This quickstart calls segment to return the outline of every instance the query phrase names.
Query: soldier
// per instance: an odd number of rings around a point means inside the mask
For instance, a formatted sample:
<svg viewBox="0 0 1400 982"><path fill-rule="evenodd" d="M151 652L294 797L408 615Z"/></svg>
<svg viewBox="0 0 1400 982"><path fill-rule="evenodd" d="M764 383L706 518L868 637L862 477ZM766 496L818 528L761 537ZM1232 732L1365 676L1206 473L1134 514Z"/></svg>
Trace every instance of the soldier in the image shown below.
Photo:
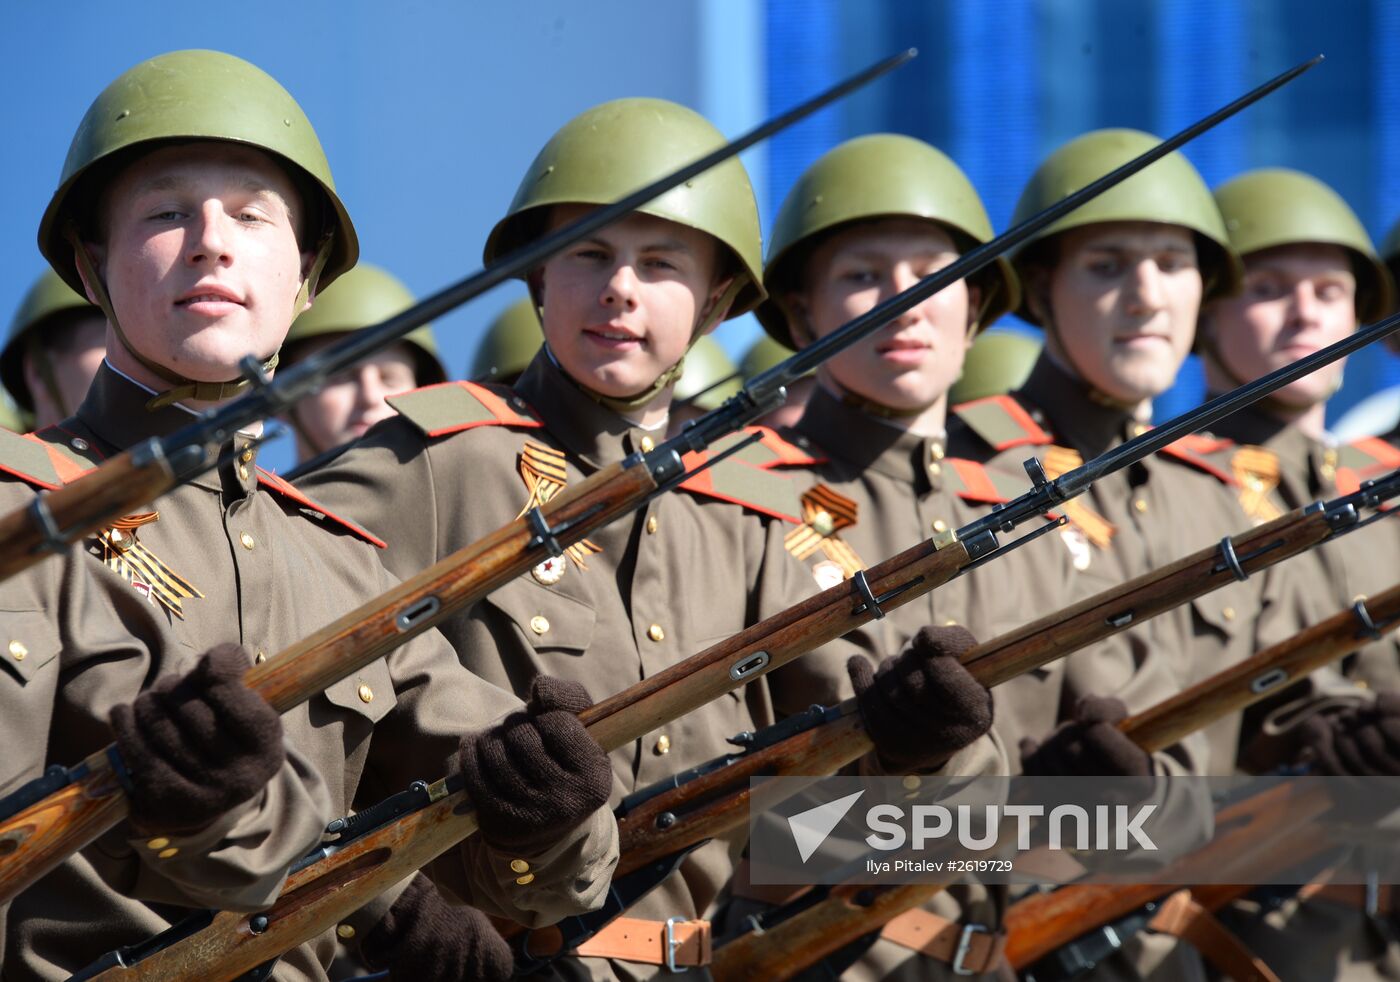
<svg viewBox="0 0 1400 982"><path fill-rule="evenodd" d="M960 281L919 304L867 339L821 365L807 409L794 429L794 441L819 459L804 482L804 525L786 538L789 550L807 563L819 585L827 587L928 537L951 532L1027 488L1024 475L994 473L973 461L948 456L945 439L949 391L980 328L1017 303L1021 288L1008 260L1000 260L969 281ZM826 153L801 176L778 212L764 276L770 299L758 316L776 342L804 347L957 259L964 250L992 239L992 228L975 189L954 162L933 147L909 137L884 134L856 138ZM896 649L928 623L966 625L976 637L992 637L1071 604L1081 591L1068 552L1047 541L1010 553L985 570L974 571L866 626L875 648ZM1137 710L1172 693L1176 687L1159 657L1139 666L1117 643L1055 663L994 689L996 731L1008 748L1041 739L1069 719L1082 696L1117 696ZM897 917L861 964L860 978L949 978L953 945L936 954L915 940L938 934L956 940L956 910L945 895L933 909ZM1155 764L1124 737L1110 738L1092 757L1052 760L1037 744L1025 763L1032 772L1149 773ZM962 895L964 924L995 932L1006 891L977 889ZM1184 765L1164 754L1156 769L1181 774ZM953 970L992 971L993 963L964 961ZM1020 773L1022 760L1012 756L1012 773Z"/></svg>
<svg viewBox="0 0 1400 982"><path fill-rule="evenodd" d="M360 437L376 422L392 414L385 398L446 380L430 325L413 330L400 342L373 354L299 402L287 415L297 435L298 460L304 461ZM380 323L414 305L414 297L400 281L379 267L359 263L316 299L314 306L295 320L283 351L283 362L288 366L339 340L347 333Z"/></svg>
<svg viewBox="0 0 1400 982"><path fill-rule="evenodd" d="M1283 168L1247 172L1223 184L1214 192L1233 245L1245 263L1241 294L1215 301L1203 311L1198 339L1210 392L1217 395L1353 334L1359 323L1381 319L1394 307L1393 283L1360 221L1337 193L1311 176ZM1400 453L1379 438L1338 447L1324 426L1326 402L1341 385L1343 365L1338 362L1277 391L1267 400L1223 420L1216 430L1236 443L1217 456L1236 476L1240 503L1256 523L1355 487L1361 477L1400 468ZM1370 899L1364 887L1265 888L1265 895L1232 906L1225 921L1286 978L1393 979L1400 968L1392 887L1382 884ZM1329 694L1327 711L1309 717L1296 735L1324 773L1346 766L1349 755L1337 748L1359 743L1384 748L1387 730L1400 731L1400 644L1390 634L1346 660L1346 673L1373 694L1351 690L1331 671L1315 675L1313 685ZM1400 530L1388 520L1310 552L1289 564L1305 585L1297 618L1312 623L1370 594L1400 583ZM1293 714L1287 706L1273 712L1276 721ZM1399 745L1389 753L1391 762L1400 761Z"/></svg>
<svg viewBox="0 0 1400 982"><path fill-rule="evenodd" d="M10 326L9 338L0 354L0 381L14 398L17 405L32 417L36 427L50 426L68 417L82 400L102 360L105 349L106 323L101 311L49 269L42 274L27 293Z"/></svg>
<svg viewBox="0 0 1400 982"><path fill-rule="evenodd" d="M988 398L958 407L949 429L949 454L1010 466L1034 452L1052 478L1148 429L1152 399L1167 390L1191 347L1201 301L1234 292L1240 268L1209 190L1185 157L1175 152L1038 233L1012 257L1025 291L1017 313L1045 331L1045 347L1024 385L1012 395ZM1216 437L1196 436L1180 441L1161 453L1097 483L1087 494L1063 506L1070 523L1061 535L1081 576L1107 589L1248 527L1234 495L1233 478L1206 455L1220 445ZM1128 633L1134 648L1171 657L1173 676L1192 683L1294 633L1296 626L1287 615L1285 566L1205 595ZM1149 134L1128 130L1100 130L1077 138L1049 155L1027 183L1013 219L1018 223L1159 142ZM1142 937L1132 970L1186 975L1200 970L1170 937ZM1208 752L1196 767L1206 773L1234 773L1241 721L1235 716L1207 729Z"/></svg>
<svg viewBox="0 0 1400 982"><path fill-rule="evenodd" d="M1388 234L1382 248L1382 255L1394 282L1400 282L1400 221L1397 221ZM1393 447L1400 447L1400 418L1395 418L1393 427L1381 437ZM1395 355L1400 355L1400 340L1393 333L1387 342L1390 349Z"/></svg>
<svg viewBox="0 0 1400 982"><path fill-rule="evenodd" d="M1021 332L1008 330L997 330L980 334L968 351L961 375L949 392L949 403L954 406L990 396L1006 394L1019 388L1028 376L1043 347L1040 341Z"/></svg>
<svg viewBox="0 0 1400 982"><path fill-rule="evenodd" d="M538 313L532 300L526 297L509 306L488 326L475 354L467 375L470 380L479 383L493 382L510 386L531 362L543 343Z"/></svg>
<svg viewBox="0 0 1400 982"><path fill-rule="evenodd" d="M765 332L747 351L741 360L740 369L741 376L746 382L761 373L776 366L793 354L792 350L781 344ZM808 375L787 387L787 398L783 405L771 411L759 421L762 425L779 428L792 425L799 419L815 384L814 376Z"/></svg>
<svg viewBox="0 0 1400 982"><path fill-rule="evenodd" d="M250 350L270 372L293 318L316 292L355 263L357 241L313 129L289 93L256 67L221 52L185 51L160 56L128 70L99 96L78 128L59 186L40 224L40 248L61 276L103 308L110 328L106 359L76 416L40 434L50 474L35 473L34 455L7 459L6 469L32 484L61 483L127 446L186 425L193 410L236 396L238 363ZM541 924L599 903L616 857L615 823L602 806L608 791L607 759L572 714L586 704L568 684L540 678L527 705L467 674L439 636L428 633L337 684L282 718L288 744L309 758L339 814L447 770L461 772L480 820L480 833L436 860L431 873L455 897L503 915ZM395 585L375 556L381 540L256 467L256 433L240 433L222 449L219 465L84 543L122 583L128 601L153 604L182 644L197 652L233 635L260 662ZM124 900L112 889L129 883L137 852L167 853L163 837L133 844L114 834L64 864L14 903L6 978L62 978L104 951L166 927L168 911ZM334 938L366 938L368 960L404 971L430 960L457 971L486 960L494 978L509 969L509 954L479 914L450 908L419 879L392 901L285 955L285 977L322 979ZM438 939L420 926L456 924ZM551 781L547 801L535 785L542 774Z"/></svg>
<svg viewBox="0 0 1400 982"><path fill-rule="evenodd" d="M699 340L686 358L685 372L674 386L671 416L671 432L677 432L684 423L718 407L728 398L738 392L742 385L739 370L729 358L720 344L709 334Z"/></svg>
<svg viewBox="0 0 1400 982"><path fill-rule="evenodd" d="M397 398L398 417L382 423L337 462L307 478L306 487L390 536L390 568L418 568L464 545L573 483L634 452L651 450L666 432L674 382L689 351L719 321L749 309L762 298L757 209L744 167L732 159L547 261L527 276L547 343L511 390L462 383ZM587 538L443 626L476 673L521 692L542 671L565 673L609 693L657 672L812 593L812 587L781 542L799 507L790 480L732 459ZM590 109L558 130L527 170L511 207L486 242L486 262L723 144L710 123L682 106L655 99L624 99ZM948 767L975 773L1000 765L993 745L975 739L988 727L989 696L944 651L936 636L916 651L880 666L877 686L864 655L852 657L856 688L883 767L901 774L957 752ZM726 752L726 737L850 693L844 650L832 644L613 753L614 799ZM709 907L731 874L740 831L691 852L678 871L558 969L565 977L647 977L659 972L665 921L680 918L679 964L704 965ZM767 432L756 457L803 453ZM628 639L623 651L602 649L601 640ZM466 500L462 475L470 474L477 497Z"/></svg>

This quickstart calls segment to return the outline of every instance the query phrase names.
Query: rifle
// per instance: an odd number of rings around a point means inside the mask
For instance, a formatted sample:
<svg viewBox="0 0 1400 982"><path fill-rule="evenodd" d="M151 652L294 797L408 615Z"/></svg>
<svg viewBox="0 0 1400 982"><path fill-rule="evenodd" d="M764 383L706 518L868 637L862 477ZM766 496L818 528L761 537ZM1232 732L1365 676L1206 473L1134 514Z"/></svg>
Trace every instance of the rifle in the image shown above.
<svg viewBox="0 0 1400 982"><path fill-rule="evenodd" d="M503 528L448 557L247 673L246 682L280 712L292 707L527 571L548 555L561 556L565 547L682 481L707 450L783 401L785 386L943 288L988 265L1004 251L1315 65L1321 55L1280 75L910 287L750 381L739 393L649 452L634 454L573 486ZM1035 487L960 530L949 530L906 554L914 579L892 593L876 594L865 571L852 579L862 603L854 613L882 617L881 603L902 603L898 596L917 585L923 593L999 553L996 532L1009 532L1113 473L1336 359L1400 329L1399 314L1174 419L1051 481L1033 458L1025 464ZM0 805L0 903L9 898L125 816L121 760L110 745L69 770L54 768ZM666 718L674 718L807 650L788 640L772 651L749 645L745 633L698 656L708 667L679 664L613 699L649 698L695 671L690 687L723 686ZM813 624L812 632L787 636L809 638L815 647L864 622L852 619L836 634L829 628L843 618L850 591L844 584L822 595L825 626L800 605L771 620L770 631L784 629L783 617ZM124 455L53 495L62 494L131 457ZM400 325L412 310L342 343ZM606 721L595 737L610 749L614 738ZM167 439L178 443L190 429L205 433L209 424L203 421ZM1053 527L1047 524L1007 546L1022 545ZM46 498L38 496L28 512L44 512ZM729 444L719 454L735 453L742 445ZM209 417L222 420L233 404ZM237 402L265 396L255 391ZM315 356L292 370L317 363Z"/></svg>
<svg viewBox="0 0 1400 982"><path fill-rule="evenodd" d="M689 849L746 821L751 807L768 808L777 802L769 796L755 802L749 779L758 775L831 774L871 749L853 699L832 708L814 707L765 729L731 738L738 750L682 772L627 797L616 810L622 856L614 877L614 887L603 912L569 919L558 927L532 931L505 929L508 936L523 935L516 945L521 964L543 962L585 941L673 871ZM1317 544L1369 524L1374 518L1360 518L1361 508L1377 509L1400 494L1399 471L1367 483L1351 494L1303 508L1018 629L972 648L962 659L974 676L989 687L1057 659L1203 594L1236 577L1253 574ZM408 798L406 792L354 818L362 836L432 802L425 785ZM192 932L179 925L120 956L109 965L131 965L186 938ZM199 942L206 951L223 952L243 923L231 913L212 926L212 914L198 924L209 931ZM326 860L333 852L317 851L313 859ZM347 844L338 840L334 853Z"/></svg>
<svg viewBox="0 0 1400 982"><path fill-rule="evenodd" d="M1237 712L1400 625L1400 589L1400 585L1360 602L1118 724L1121 731L1148 752L1159 751L1230 713ZM860 939L880 930L892 917L923 905L946 886L935 882L882 886L846 883L799 898L792 908L780 908L764 917L763 929L743 935L717 949L710 969L717 982L746 977L783 980ZM1172 883L1182 882L1182 863L1198 863L1192 869L1215 871L1226 856L1232 864L1256 856L1267 859L1259 818L1242 846L1234 829L1197 854L1177 863L1170 883L1074 886L1084 894L1056 901L1063 890L1022 901L1038 908L1033 938L1017 939L1011 918L1006 925L1013 941L1007 948L1014 967L1022 967L1093 928L1136 911L1176 890ZM1285 828L1326 811L1327 795L1306 791L1277 818ZM1217 818L1218 825L1237 820L1233 811L1226 810Z"/></svg>
<svg viewBox="0 0 1400 982"><path fill-rule="evenodd" d="M323 386L326 380L494 287L529 271L547 258L636 210L642 205L740 153L918 56L912 47L886 58L680 169L515 250L508 255L379 324L348 335L269 379L256 359L248 355L239 366L254 389L165 438L148 439L56 491L39 493L29 505L0 518L0 582L150 501L215 464L219 447L251 423L278 415Z"/></svg>

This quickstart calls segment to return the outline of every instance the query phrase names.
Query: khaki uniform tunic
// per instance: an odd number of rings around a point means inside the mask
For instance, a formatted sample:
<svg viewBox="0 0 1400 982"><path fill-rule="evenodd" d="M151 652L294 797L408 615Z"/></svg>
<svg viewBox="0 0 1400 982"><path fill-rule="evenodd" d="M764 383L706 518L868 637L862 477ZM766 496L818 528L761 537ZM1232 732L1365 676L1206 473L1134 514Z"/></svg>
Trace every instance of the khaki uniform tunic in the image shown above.
<svg viewBox="0 0 1400 982"><path fill-rule="evenodd" d="M1289 896L1273 908L1250 898L1230 906L1221 916L1225 923L1284 979L1340 978L1351 981L1400 978L1400 922L1381 914L1373 924L1361 909L1316 898L1303 902ZM1253 407L1222 421L1216 431L1239 444L1223 452L1240 482L1240 497L1251 517L1260 523L1292 509L1353 491L1357 481L1377 477L1399 466L1370 441L1342 447L1329 446ZM1288 561L1303 584L1297 616L1303 624L1315 623L1351 605L1356 599L1400 584L1400 524L1389 518ZM1400 643L1391 632L1337 665L1356 686L1395 689L1400 683ZM1313 674L1311 692L1334 699L1361 697L1331 667Z"/></svg>
<svg viewBox="0 0 1400 982"><path fill-rule="evenodd" d="M1072 523L1061 536L1089 593L1107 589L1245 530L1249 524L1236 500L1227 475L1204 459L1199 451L1217 445L1211 438L1196 438L1109 476L1064 508ZM981 461L992 469L1011 470L1032 454L1039 458L1052 478L1144 431L1126 413L1093 400L1080 382L1042 355L1022 389L1012 396L982 400L959 407L949 434L949 454ZM1286 602L1292 595L1288 579L1275 570L1230 584L1125 632L1133 651L1169 660L1169 675L1185 686L1211 675L1294 633ZM1171 938L1144 933L1132 938L1122 951L1099 966L1094 978L1200 978L1204 971L1196 953ZM1239 751L1241 721L1237 715L1204 730L1205 750L1188 758L1197 773L1233 774Z"/></svg>
<svg viewBox="0 0 1400 982"><path fill-rule="evenodd" d="M169 628L193 657L219 642L233 640L267 658L390 588L397 582L383 568L369 536L254 468L254 450L238 439L220 466L161 497L152 507L161 517L138 531L145 547L204 595L183 600L183 617L170 617ZM414 780L440 778L463 733L485 725L519 704L511 695L465 673L444 640L434 633L421 636L282 717L287 743L309 759L327 788L333 810L340 815L405 788ZM118 891L127 892L140 847L108 835L80 858L66 863L14 903L6 979L61 978L117 945L133 943L163 928L182 912L125 901L98 879L95 863L116 868L102 873ZM428 869L445 889L484 910L544 924L599 903L616 856L615 823L602 811L543 856L528 857L535 880L519 886L508 856L495 853L474 836ZM171 432L191 419L177 406L146 414L146 391L104 365L77 416L49 434L81 453L105 457L149 435ZM332 931L284 956L277 977L321 979L335 951Z"/></svg>
<svg viewBox="0 0 1400 982"><path fill-rule="evenodd" d="M113 706L131 702L157 671L176 670L190 660L151 604L78 551L48 559L0 584L0 738L6 750L0 776L0 794L10 794L54 763L73 764L112 740L107 721ZM129 880L132 891L146 899L166 899L192 904L219 902L233 908L254 909L276 897L287 866L316 842L331 808L322 784L294 754L260 794L209 828L195 835L169 837L161 853L137 847L146 837L128 843L142 861ZM7 513L28 504L33 492L19 481L0 481L0 509ZM0 466L16 465L43 446L14 437L0 446ZM8 905L0 908L0 931L4 930ZM0 933L0 964L4 963L5 941Z"/></svg>
<svg viewBox="0 0 1400 982"><path fill-rule="evenodd" d="M911 434L853 407L818 385L791 437L819 459L804 477L808 535L791 539L819 583L837 574L842 562L864 568L877 564L931 536L967 525L996 504L1029 488L1024 472L992 473L970 460L949 457L944 439ZM982 642L1065 607L1087 595L1066 548L1051 534L1039 541L1009 552L861 628L870 646L896 651L925 625L963 624ZM1177 689L1163 658L1135 660L1127 645L1116 640L1041 667L995 688L995 731L1009 754L1011 773L1020 773L1019 744L1022 738L1042 739L1071 712L1080 695L1117 694L1135 711L1171 694ZM846 974L846 978L915 979L954 978L950 967L882 939ZM942 918L978 923L995 931L1005 904L1005 889L963 886L939 896L928 908ZM1163 754L1161 766L1168 772L1184 772L1184 764ZM810 552L801 544L832 528ZM1021 536L1035 527L1029 524L1013 535Z"/></svg>
<svg viewBox="0 0 1400 982"><path fill-rule="evenodd" d="M589 554L553 561L503 587L441 628L475 674L520 693L541 673L583 682L595 699L606 698L815 593L811 580L782 547L787 524L772 516L797 512L796 494L789 480L731 460L704 475L711 490L666 492L638 511L588 535ZM513 391L452 382L390 400L402 415L380 424L340 459L303 479L301 487L389 539L388 566L399 575L422 568L515 520L531 500L521 469L528 460L552 460L569 485L662 439L662 433L646 433L583 394L543 352L522 375ZM850 694L844 661L855 648L840 642L823 648L614 752L614 801L682 770L733 750L726 739L817 703L830 704ZM748 830L740 829L692 853L677 872L629 911L629 916L657 920L705 917L731 874ZM639 978L657 974L657 966L576 958L555 964L564 977ZM994 765L995 754L979 742L948 765L966 771Z"/></svg>

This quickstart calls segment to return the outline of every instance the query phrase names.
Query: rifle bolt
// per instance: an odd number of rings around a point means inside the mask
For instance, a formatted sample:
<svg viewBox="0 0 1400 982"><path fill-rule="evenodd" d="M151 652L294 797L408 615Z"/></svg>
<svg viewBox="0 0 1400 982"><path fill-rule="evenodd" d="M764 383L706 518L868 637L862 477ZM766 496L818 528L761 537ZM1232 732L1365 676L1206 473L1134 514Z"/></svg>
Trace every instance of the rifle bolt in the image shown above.
<svg viewBox="0 0 1400 982"><path fill-rule="evenodd" d="M249 922L249 929L252 934L261 934L265 932L269 925L269 920L267 916L259 914L251 918Z"/></svg>
<svg viewBox="0 0 1400 982"><path fill-rule="evenodd" d="M676 816L670 812L663 812L657 816L655 823L656 827L660 830L668 829L676 823Z"/></svg>

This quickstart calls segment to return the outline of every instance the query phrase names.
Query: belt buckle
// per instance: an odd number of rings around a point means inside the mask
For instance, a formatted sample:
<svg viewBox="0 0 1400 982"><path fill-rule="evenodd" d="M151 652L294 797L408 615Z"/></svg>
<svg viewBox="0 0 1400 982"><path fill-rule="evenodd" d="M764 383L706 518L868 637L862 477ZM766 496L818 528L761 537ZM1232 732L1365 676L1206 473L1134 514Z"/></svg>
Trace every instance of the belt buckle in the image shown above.
<svg viewBox="0 0 1400 982"><path fill-rule="evenodd" d="M951 968L953 974L961 976L972 976L980 973L965 966L964 961L969 954L974 934L990 934L989 928L981 924L969 923L962 928L952 961Z"/></svg>
<svg viewBox="0 0 1400 982"><path fill-rule="evenodd" d="M683 966L678 966L675 960L676 953L682 943L675 935L675 924L687 921L687 918L674 917L668 917L665 923L665 964L670 973L679 974L685 970Z"/></svg>

